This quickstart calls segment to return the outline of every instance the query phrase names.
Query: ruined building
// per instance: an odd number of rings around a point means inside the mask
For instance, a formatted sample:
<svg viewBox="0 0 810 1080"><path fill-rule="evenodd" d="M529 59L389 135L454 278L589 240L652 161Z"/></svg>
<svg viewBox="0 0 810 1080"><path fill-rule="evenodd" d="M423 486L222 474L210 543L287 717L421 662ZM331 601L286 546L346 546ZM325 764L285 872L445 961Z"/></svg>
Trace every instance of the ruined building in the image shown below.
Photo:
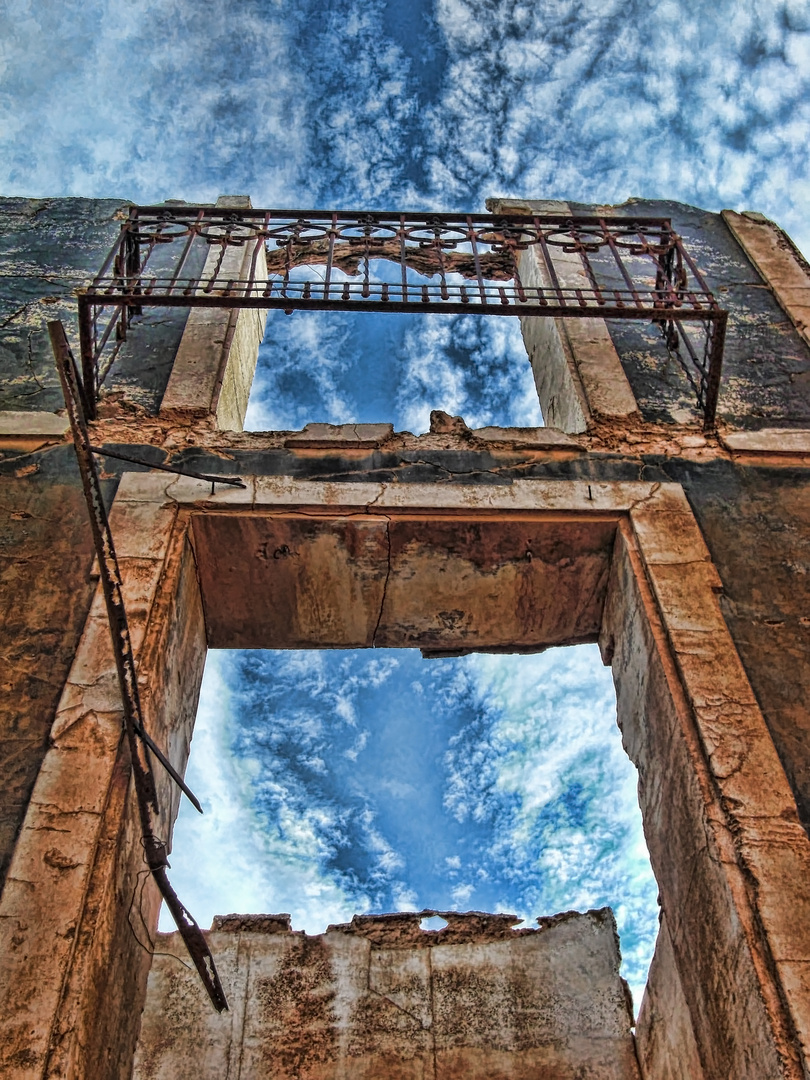
<svg viewBox="0 0 810 1080"><path fill-rule="evenodd" d="M1 203L0 444L2 547L0 862L0 1073L9 1080L146 1078L480 1080L806 1080L810 1075L810 663L810 278L805 262L778 227L757 214L712 214L677 204L634 202L618 207L499 201L484 216L324 215L252 211L247 199L224 198L214 207L132 208L116 201L6 200ZM283 916L223 916L206 936L218 977L179 908L213 1001L178 935L154 940L164 852L182 793L157 754L183 773L207 647L420 647L426 651L521 650L596 640L615 680L623 744L638 770L643 823L660 894L660 937L635 1026L618 973L618 948L610 911L570 914L515 931L509 917L446 913L446 929L427 934L416 916L359 917L316 938L291 931ZM309 425L300 432L241 431L267 310L342 307L519 316L547 428L475 430L441 413L420 437L381 424ZM103 508L86 503L97 476L118 560L104 547ZM133 890L143 886L138 924L131 923Z"/></svg>

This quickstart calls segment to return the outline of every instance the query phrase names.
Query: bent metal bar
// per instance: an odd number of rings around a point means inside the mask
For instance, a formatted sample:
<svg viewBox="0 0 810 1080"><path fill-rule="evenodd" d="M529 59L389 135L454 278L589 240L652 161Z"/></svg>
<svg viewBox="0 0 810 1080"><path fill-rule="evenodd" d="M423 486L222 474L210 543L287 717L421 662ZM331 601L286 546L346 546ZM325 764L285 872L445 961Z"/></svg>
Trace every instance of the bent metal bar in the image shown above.
<svg viewBox="0 0 810 1080"><path fill-rule="evenodd" d="M706 429L714 426L728 312L721 308L669 219L571 215L433 214L245 209L181 206L132 207L116 242L91 285L78 293L83 383L88 410L93 413L98 392L132 321L146 307L191 307L390 311L413 311L577 318L634 319L652 322L660 328L666 351L679 362L694 390ZM522 252L535 250L541 284L524 282L519 267ZM576 283L558 271L560 255L573 255L577 266ZM243 249L243 259L225 258L230 249Z"/></svg>

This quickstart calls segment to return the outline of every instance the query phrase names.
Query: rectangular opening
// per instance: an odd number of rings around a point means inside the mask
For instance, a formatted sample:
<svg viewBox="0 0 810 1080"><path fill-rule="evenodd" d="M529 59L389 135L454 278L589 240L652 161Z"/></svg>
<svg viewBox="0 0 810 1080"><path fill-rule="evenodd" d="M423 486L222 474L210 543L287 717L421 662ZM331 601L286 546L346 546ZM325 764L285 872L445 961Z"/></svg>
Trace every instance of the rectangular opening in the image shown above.
<svg viewBox="0 0 810 1080"><path fill-rule="evenodd" d="M433 408L464 417L469 427L503 426L536 427L544 424L518 320L443 314L378 314L371 312L311 312L295 310L288 317L279 311L269 312L244 424L250 431L299 430L309 421L335 424L392 422L395 431L426 432Z"/></svg>
<svg viewBox="0 0 810 1080"><path fill-rule="evenodd" d="M216 650L209 652L187 778L205 806L202 818L184 803L176 825L171 859L173 883L203 926L226 913L290 913L293 929L321 935L330 923L348 923L353 915L425 909L511 913L533 925L536 917L611 906L616 917L626 978L638 1009L658 929L657 889L644 842L636 788L638 774L622 748L612 678L593 644L529 656L480 654L425 661L417 650ZM174 929L164 910L161 929Z"/></svg>
<svg viewBox="0 0 810 1080"><path fill-rule="evenodd" d="M188 779L206 804L207 815L180 814L172 859L177 884L203 920L233 912L291 913L295 929L316 933L357 913L426 908L507 911L528 920L566 910L613 906L625 944L624 971L639 1004L657 930L657 890L644 844L634 769L621 747L612 682L594 644L600 631L617 524L615 514L497 513L376 513L371 505L351 514L209 511L191 514L191 535L202 596L209 656Z"/></svg>

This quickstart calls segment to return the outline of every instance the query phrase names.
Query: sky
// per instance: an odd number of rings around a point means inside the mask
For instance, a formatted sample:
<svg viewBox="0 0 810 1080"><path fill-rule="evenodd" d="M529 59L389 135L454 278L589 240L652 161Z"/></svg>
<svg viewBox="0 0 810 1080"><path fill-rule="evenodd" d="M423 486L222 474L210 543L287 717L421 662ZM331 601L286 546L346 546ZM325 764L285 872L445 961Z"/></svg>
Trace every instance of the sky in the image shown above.
<svg viewBox="0 0 810 1080"><path fill-rule="evenodd" d="M0 4L0 192L4 195L118 197L149 204L169 198L211 202L220 194L251 194L254 206L481 211L488 196L618 202L634 196L761 211L780 222L806 253L810 119L810 3L805 0L659 0L399 0L227 0L3 0ZM527 917L611 902L621 930L625 969L638 999L655 934L655 885L646 862L631 767L621 751L609 678L593 649L568 649L533 657L487 657L423 661L418 653L210 654L189 773L208 811L203 819L181 814L173 856L173 883L203 925L212 914L235 910L292 911L294 925L315 932L355 911L427 906L506 909ZM542 423L517 325L508 319L295 313L270 317L247 419L249 429L299 428L308 421L392 421L398 430L424 431L431 407L463 415L470 425Z"/></svg>

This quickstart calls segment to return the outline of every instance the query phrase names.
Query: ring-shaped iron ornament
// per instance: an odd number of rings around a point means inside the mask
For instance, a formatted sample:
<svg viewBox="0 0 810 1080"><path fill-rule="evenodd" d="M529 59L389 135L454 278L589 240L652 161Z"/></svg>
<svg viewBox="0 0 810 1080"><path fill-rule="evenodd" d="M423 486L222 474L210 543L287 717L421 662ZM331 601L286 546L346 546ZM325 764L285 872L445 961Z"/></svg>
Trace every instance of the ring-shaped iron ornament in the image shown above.
<svg viewBox="0 0 810 1080"><path fill-rule="evenodd" d="M361 229L356 226L351 226L344 228L339 228L336 234L336 243L347 243L353 247L368 245L380 246L396 240L399 234L399 229L393 226L381 225L376 223L372 226L366 226Z"/></svg>
<svg viewBox="0 0 810 1080"><path fill-rule="evenodd" d="M304 246L327 239L333 231L331 223L327 222L312 222L305 219L300 219L292 222L288 222L278 226L263 228L259 230L267 241L274 241L277 248L283 248L298 243Z"/></svg>
<svg viewBox="0 0 810 1080"><path fill-rule="evenodd" d="M645 231L640 225L633 225L629 227L620 229L610 228L609 235L615 245L632 255L650 255L655 256L664 255L677 247L676 238L671 232L662 230L658 235Z"/></svg>
<svg viewBox="0 0 810 1080"><path fill-rule="evenodd" d="M414 225L406 225L404 232L405 239L423 249L427 247L439 247L451 250L457 247L459 243L469 242L468 230L462 225L451 225L428 221L424 224Z"/></svg>
<svg viewBox="0 0 810 1080"><path fill-rule="evenodd" d="M589 252L596 252L610 243L608 237L596 228L581 227L576 229L561 227L543 234L546 244L551 247L559 248L566 252L573 252L581 250Z"/></svg>
<svg viewBox="0 0 810 1080"><path fill-rule="evenodd" d="M202 228L198 230L198 237L210 246L233 247L242 247L248 241L253 239L255 235L242 235L234 234L231 227L213 225L209 228Z"/></svg>
<svg viewBox="0 0 810 1080"><path fill-rule="evenodd" d="M491 225L474 230L476 242L488 246L494 251L501 251L509 248L523 250L539 242L542 232L531 224L518 224L508 221L498 220Z"/></svg>
<svg viewBox="0 0 810 1080"><path fill-rule="evenodd" d="M215 218L199 223L195 223L194 229L200 237L210 242L218 242L229 237L233 236L233 243L237 246L242 246L245 241L254 239L262 236L266 233L262 222L247 220L241 220L230 215L222 218ZM234 235L234 229L238 231Z"/></svg>
<svg viewBox="0 0 810 1080"><path fill-rule="evenodd" d="M174 220L161 220L150 222L139 219L136 223L131 235L141 243L170 243L197 232L196 224L192 222L186 222Z"/></svg>
<svg viewBox="0 0 810 1080"><path fill-rule="evenodd" d="M343 226L339 225L335 231L336 241L348 242L352 244L362 243L368 240L378 240L382 242L395 239L399 236L399 227L395 225L389 225L376 222L372 224L361 226L354 224L350 224Z"/></svg>

